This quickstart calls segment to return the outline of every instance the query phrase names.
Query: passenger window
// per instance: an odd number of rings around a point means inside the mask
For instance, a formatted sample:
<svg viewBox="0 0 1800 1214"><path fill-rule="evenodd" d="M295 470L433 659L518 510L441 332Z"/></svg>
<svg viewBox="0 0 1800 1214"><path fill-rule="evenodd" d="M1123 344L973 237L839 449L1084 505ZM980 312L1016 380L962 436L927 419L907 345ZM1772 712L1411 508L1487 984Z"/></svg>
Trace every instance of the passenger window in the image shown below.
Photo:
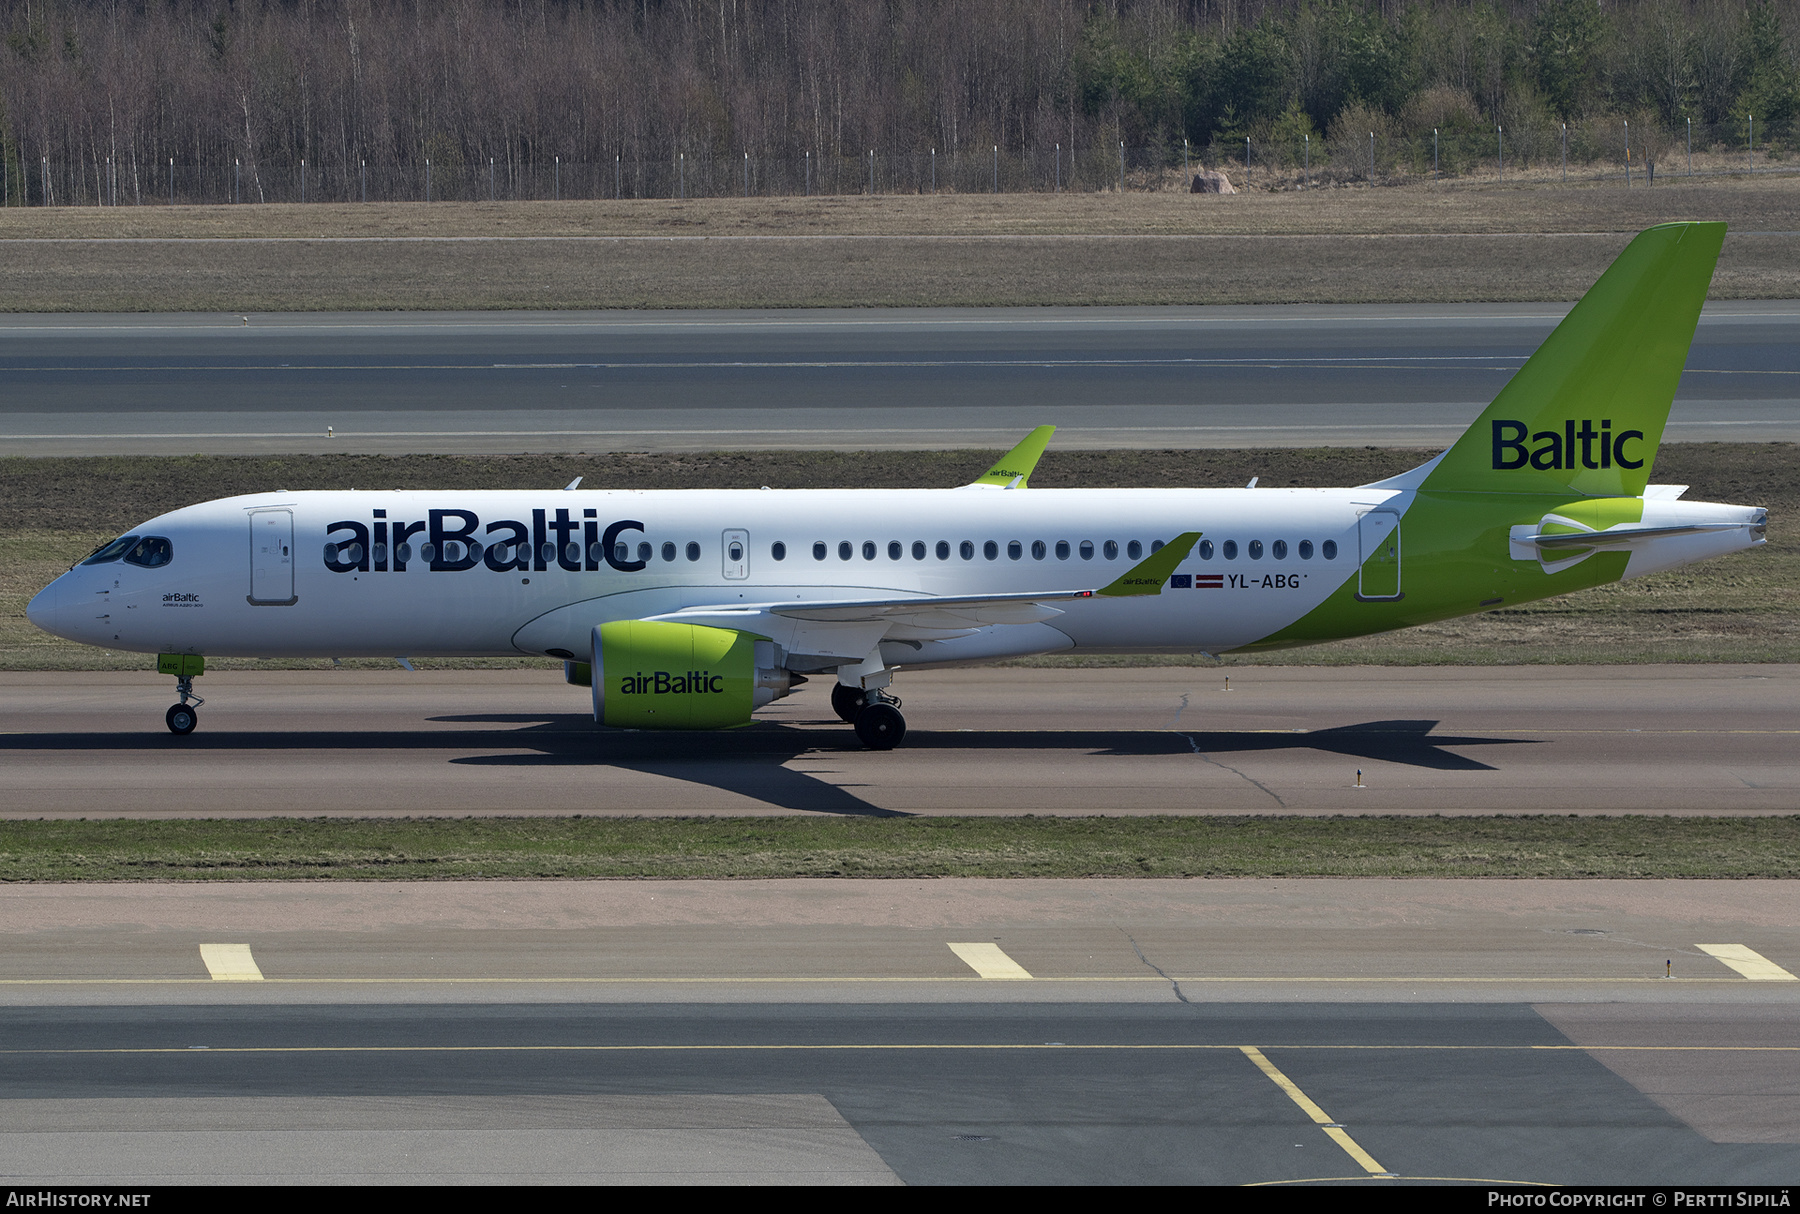
<svg viewBox="0 0 1800 1214"><path fill-rule="evenodd" d="M168 564L172 559L172 544L168 539L160 537L146 537L138 542L123 558L126 562L148 568L157 568Z"/></svg>
<svg viewBox="0 0 1800 1214"><path fill-rule="evenodd" d="M872 541L864 541L862 545L862 551L863 559L870 561L875 560L877 555L877 545Z"/></svg>
<svg viewBox="0 0 1800 1214"><path fill-rule="evenodd" d="M1275 560L1285 560L1288 554L1288 546L1285 540L1275 540L1271 546L1271 553Z"/></svg>
<svg viewBox="0 0 1800 1214"><path fill-rule="evenodd" d="M997 542L991 540L984 542L983 549L983 554L985 559L989 561L997 560L999 551Z"/></svg>
<svg viewBox="0 0 1800 1214"><path fill-rule="evenodd" d="M847 561L852 559L854 549L852 543L848 540L839 542L838 549L838 556L840 560Z"/></svg>
<svg viewBox="0 0 1800 1214"><path fill-rule="evenodd" d="M1015 540L1009 542L1007 546L1007 554L1010 559L1016 561L1022 558L1023 551L1023 547L1020 541Z"/></svg>
<svg viewBox="0 0 1800 1214"><path fill-rule="evenodd" d="M1210 561L1214 558L1215 552L1215 546L1212 541L1203 539L1198 546L1199 555L1202 560Z"/></svg>
<svg viewBox="0 0 1800 1214"><path fill-rule="evenodd" d="M1086 560L1091 560L1094 555L1095 549L1092 541L1082 541L1078 549L1081 559Z"/></svg>
<svg viewBox="0 0 1800 1214"><path fill-rule="evenodd" d="M927 548L923 541L915 540L911 546L911 552L913 559L920 561L925 560L927 555Z"/></svg>
<svg viewBox="0 0 1800 1214"><path fill-rule="evenodd" d="M614 544L614 561L620 565L630 563L630 551L629 544L624 541L619 541ZM578 562L580 558L580 550L577 544L570 543L565 546L565 555L571 564ZM447 552L446 559L452 559Z"/></svg>
<svg viewBox="0 0 1800 1214"><path fill-rule="evenodd" d="M1258 560L1262 559L1264 552L1264 543L1260 540L1253 540L1248 543L1248 557L1253 560Z"/></svg>
<svg viewBox="0 0 1800 1214"><path fill-rule="evenodd" d="M1222 549L1222 553L1225 560L1233 560L1237 559L1238 553L1238 543L1234 540L1228 540L1223 542Z"/></svg>
<svg viewBox="0 0 1800 1214"><path fill-rule="evenodd" d="M937 559L941 561L948 560L950 556L950 546L948 541L942 540L936 541L935 550Z"/></svg>
<svg viewBox="0 0 1800 1214"><path fill-rule="evenodd" d="M83 565L95 565L117 560L134 544L138 537L134 535L127 535L103 545L79 563Z"/></svg>
<svg viewBox="0 0 1800 1214"><path fill-rule="evenodd" d="M701 553L701 547L699 543L694 541L689 541L686 545L685 553L686 559L690 562L696 562L700 559Z"/></svg>
<svg viewBox="0 0 1800 1214"><path fill-rule="evenodd" d="M822 541L818 541L813 544L813 555L815 560L822 561L827 558L827 544Z"/></svg>
<svg viewBox="0 0 1800 1214"><path fill-rule="evenodd" d="M778 561L784 560L786 555L786 547L784 542L776 541L771 546L771 556L773 560Z"/></svg>
<svg viewBox="0 0 1800 1214"><path fill-rule="evenodd" d="M1141 541L1134 540L1127 543L1127 558L1134 561L1141 559L1143 551Z"/></svg>
<svg viewBox="0 0 1800 1214"><path fill-rule="evenodd" d="M1312 559L1314 546L1311 540L1301 540L1298 545L1298 554L1301 559L1308 560Z"/></svg>
<svg viewBox="0 0 1800 1214"><path fill-rule="evenodd" d="M898 541L890 541L887 546L888 555L890 560L897 561L901 560L903 556L903 545Z"/></svg>
<svg viewBox="0 0 1800 1214"><path fill-rule="evenodd" d="M961 558L966 561L973 560L975 553L974 545L972 541L965 540L960 543L959 548L959 554Z"/></svg>
<svg viewBox="0 0 1800 1214"><path fill-rule="evenodd" d="M1157 540L1151 542L1150 551L1153 554L1159 551L1165 546L1165 541Z"/></svg>
<svg viewBox="0 0 1800 1214"><path fill-rule="evenodd" d="M676 546L673 542L663 542L661 549L661 556L663 561L667 562L671 562L675 561L677 553Z"/></svg>
<svg viewBox="0 0 1800 1214"><path fill-rule="evenodd" d="M1105 542L1103 549L1104 558L1109 561L1116 560L1118 556L1119 548L1117 541L1109 540Z"/></svg>
<svg viewBox="0 0 1800 1214"><path fill-rule="evenodd" d="M640 542L638 546L637 555L637 559L643 562L647 562L651 559L653 551L652 545L648 542ZM472 545L472 549L476 546Z"/></svg>
<svg viewBox="0 0 1800 1214"><path fill-rule="evenodd" d="M1328 561L1337 559L1338 546L1335 540L1326 540L1321 546L1321 554L1323 558Z"/></svg>
<svg viewBox="0 0 1800 1214"><path fill-rule="evenodd" d="M1034 560L1044 560L1047 553L1047 548L1044 541L1033 541L1031 545L1031 553Z"/></svg>
<svg viewBox="0 0 1800 1214"><path fill-rule="evenodd" d="M1062 560L1068 559L1070 552L1070 544L1065 540L1058 540L1055 546L1055 552L1057 559Z"/></svg>

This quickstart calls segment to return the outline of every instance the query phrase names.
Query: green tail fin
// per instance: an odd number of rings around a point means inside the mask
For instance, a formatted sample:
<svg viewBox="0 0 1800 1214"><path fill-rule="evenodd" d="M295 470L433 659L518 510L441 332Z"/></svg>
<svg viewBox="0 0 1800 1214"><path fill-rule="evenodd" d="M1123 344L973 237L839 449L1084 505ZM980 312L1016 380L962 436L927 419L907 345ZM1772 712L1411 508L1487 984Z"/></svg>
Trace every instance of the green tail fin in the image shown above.
<svg viewBox="0 0 1800 1214"><path fill-rule="evenodd" d="M1003 456L972 484L1010 486L1016 481L1019 488L1027 487L1028 480L1045 450L1056 426L1038 426L1018 444Z"/></svg>
<svg viewBox="0 0 1800 1214"><path fill-rule="evenodd" d="M1725 223L1674 223L1648 229L1635 238L1421 484L1425 490L1549 493L1573 491L1590 496L1639 496L1644 491L1722 245Z"/></svg>

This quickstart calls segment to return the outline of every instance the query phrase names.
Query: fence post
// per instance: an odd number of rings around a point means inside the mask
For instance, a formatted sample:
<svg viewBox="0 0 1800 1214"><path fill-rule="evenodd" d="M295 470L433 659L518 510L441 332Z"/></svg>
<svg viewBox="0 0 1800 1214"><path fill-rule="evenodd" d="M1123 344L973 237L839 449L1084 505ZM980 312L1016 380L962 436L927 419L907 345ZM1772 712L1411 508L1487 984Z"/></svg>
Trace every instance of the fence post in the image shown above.
<svg viewBox="0 0 1800 1214"><path fill-rule="evenodd" d="M1060 149L1060 142L1055 145L1055 188L1056 192L1061 192L1061 172Z"/></svg>
<svg viewBox="0 0 1800 1214"><path fill-rule="evenodd" d="M748 154L747 151L743 153L743 194L746 199L749 195L748 164Z"/></svg>
<svg viewBox="0 0 1800 1214"><path fill-rule="evenodd" d="M1627 118L1623 122L1625 141L1625 182L1628 188L1630 184L1630 158L1629 135L1629 122Z"/></svg>
<svg viewBox="0 0 1800 1214"><path fill-rule="evenodd" d="M1567 129L1566 122L1561 124L1562 181L1566 183L1567 179Z"/></svg>
<svg viewBox="0 0 1800 1214"><path fill-rule="evenodd" d="M560 156L556 156L552 158L554 162L553 175L553 201L560 201Z"/></svg>
<svg viewBox="0 0 1800 1214"><path fill-rule="evenodd" d="M1498 173L1499 181L1503 183L1504 179L1504 150L1503 127L1497 124L1498 156Z"/></svg>
<svg viewBox="0 0 1800 1214"><path fill-rule="evenodd" d="M300 180L300 202L304 203L306 199L307 171L306 161L303 157L300 162L301 175Z"/></svg>
<svg viewBox="0 0 1800 1214"><path fill-rule="evenodd" d="M685 153L683 152L678 154L679 166L679 197L685 200Z"/></svg>
<svg viewBox="0 0 1800 1214"><path fill-rule="evenodd" d="M169 160L169 185L170 205L174 206L174 162L172 156Z"/></svg>
<svg viewBox="0 0 1800 1214"><path fill-rule="evenodd" d="M936 167L935 146L932 146L930 154L930 166L931 190L934 194L937 192L936 175Z"/></svg>
<svg viewBox="0 0 1800 1214"><path fill-rule="evenodd" d="M615 154L615 200L622 198L622 169L621 154Z"/></svg>
<svg viewBox="0 0 1800 1214"><path fill-rule="evenodd" d="M1310 188L1310 134L1306 132L1303 136L1303 171L1305 184Z"/></svg>
<svg viewBox="0 0 1800 1214"><path fill-rule="evenodd" d="M495 173L496 175L495 161L495 157L490 157L490 202L496 201Z"/></svg>
<svg viewBox="0 0 1800 1214"><path fill-rule="evenodd" d="M237 203L241 201L241 158L234 158L234 183L233 202Z"/></svg>
<svg viewBox="0 0 1800 1214"><path fill-rule="evenodd" d="M998 172L997 145L993 146L993 165L992 192L997 194L998 190Z"/></svg>
<svg viewBox="0 0 1800 1214"><path fill-rule="evenodd" d="M1246 154L1245 160L1246 176L1246 189L1248 189L1249 181L1249 173L1251 166L1251 140L1249 136L1245 136Z"/></svg>
<svg viewBox="0 0 1800 1214"><path fill-rule="evenodd" d="M1433 134L1434 156L1434 183L1441 181L1440 169L1439 146L1439 130L1434 127Z"/></svg>
<svg viewBox="0 0 1800 1214"><path fill-rule="evenodd" d="M804 153L805 171L805 179L804 196L810 196L810 185L811 181L810 162L810 149Z"/></svg>
<svg viewBox="0 0 1800 1214"><path fill-rule="evenodd" d="M1191 184L1191 173L1190 162L1189 141L1185 136L1183 141L1184 151L1184 167L1183 186L1184 190L1190 188Z"/></svg>
<svg viewBox="0 0 1800 1214"><path fill-rule="evenodd" d="M869 178L868 195L873 196L875 192L875 153L872 148L869 153Z"/></svg>
<svg viewBox="0 0 1800 1214"><path fill-rule="evenodd" d="M1370 167L1368 180L1372 189L1374 184L1375 166L1375 137L1372 131L1370 133Z"/></svg>
<svg viewBox="0 0 1800 1214"><path fill-rule="evenodd" d="M1119 145L1119 162L1120 168L1119 183L1119 187L1121 194L1125 191L1125 161L1124 152L1125 146L1122 140Z"/></svg>
<svg viewBox="0 0 1800 1214"><path fill-rule="evenodd" d="M1693 174L1692 157L1692 121L1690 116L1686 121L1687 129L1687 150L1688 174L1691 178Z"/></svg>
<svg viewBox="0 0 1800 1214"><path fill-rule="evenodd" d="M366 158L359 161L359 180L361 201L366 204L367 200L366 167Z"/></svg>
<svg viewBox="0 0 1800 1214"><path fill-rule="evenodd" d="M1747 114L1748 130L1748 163L1750 172L1754 172L1754 121L1753 114Z"/></svg>

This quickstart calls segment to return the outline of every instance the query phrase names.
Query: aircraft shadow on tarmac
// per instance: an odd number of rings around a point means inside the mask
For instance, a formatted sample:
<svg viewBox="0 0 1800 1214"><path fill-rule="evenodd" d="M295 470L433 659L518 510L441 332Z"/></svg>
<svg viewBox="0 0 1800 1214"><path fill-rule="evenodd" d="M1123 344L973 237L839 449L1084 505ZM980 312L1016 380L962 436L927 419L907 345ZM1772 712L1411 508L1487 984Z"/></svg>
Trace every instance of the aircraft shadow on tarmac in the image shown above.
<svg viewBox="0 0 1800 1214"><path fill-rule="evenodd" d="M166 752L174 748L203 762L207 754L239 754L250 751L458 751L447 762L484 768L613 767L716 788L790 811L882 817L911 815L870 804L855 794L856 783L834 784L787 764L807 754L864 753L850 729L833 720L757 723L742 729L689 733L595 729L586 714L474 714L432 717L433 724L466 724L485 728L458 730L402 728L389 731L270 732L214 729L178 739L159 732L96 734L56 733L0 735L0 751ZM1363 760L1444 771L1494 771L1498 768L1449 749L1543 744L1538 740L1435 734L1437 720L1375 720L1328 729L1298 732L1136 729L1055 730L910 730L894 758L903 762L911 752L1001 751L1082 752L1101 757L1214 756L1315 750Z"/></svg>
<svg viewBox="0 0 1800 1214"><path fill-rule="evenodd" d="M770 722L706 735L605 730L578 736L583 718L542 720L539 728L556 733L531 744L536 753L459 757L451 762L474 765L535 766L546 764L604 765L707 785L790 810L870 816L911 816L871 805L851 792L855 785L839 786L786 766L801 754L861 750L848 728L826 731ZM1117 730L1039 731L1009 730L909 731L901 752L974 750L1081 751L1104 757L1262 753L1311 749L1357 758L1446 771L1494 771L1496 767L1449 751L1448 747L1526 744L1527 740L1433 735L1436 720L1387 720L1307 732ZM499 723L534 719L474 715L433 718L440 722ZM510 738L530 738L539 731L525 728Z"/></svg>

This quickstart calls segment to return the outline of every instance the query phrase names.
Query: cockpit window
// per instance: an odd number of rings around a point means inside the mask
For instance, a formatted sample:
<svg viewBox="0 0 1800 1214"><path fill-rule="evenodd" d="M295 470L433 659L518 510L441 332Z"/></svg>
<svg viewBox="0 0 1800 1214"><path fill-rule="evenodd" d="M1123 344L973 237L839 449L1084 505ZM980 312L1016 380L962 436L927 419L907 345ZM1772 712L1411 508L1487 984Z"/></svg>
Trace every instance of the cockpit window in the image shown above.
<svg viewBox="0 0 1800 1214"><path fill-rule="evenodd" d="M172 544L166 537L144 537L122 557L125 562L148 568L158 568L169 564L172 559Z"/></svg>
<svg viewBox="0 0 1800 1214"><path fill-rule="evenodd" d="M78 564L85 565L95 565L118 560L139 538L135 535L127 535L103 545Z"/></svg>

